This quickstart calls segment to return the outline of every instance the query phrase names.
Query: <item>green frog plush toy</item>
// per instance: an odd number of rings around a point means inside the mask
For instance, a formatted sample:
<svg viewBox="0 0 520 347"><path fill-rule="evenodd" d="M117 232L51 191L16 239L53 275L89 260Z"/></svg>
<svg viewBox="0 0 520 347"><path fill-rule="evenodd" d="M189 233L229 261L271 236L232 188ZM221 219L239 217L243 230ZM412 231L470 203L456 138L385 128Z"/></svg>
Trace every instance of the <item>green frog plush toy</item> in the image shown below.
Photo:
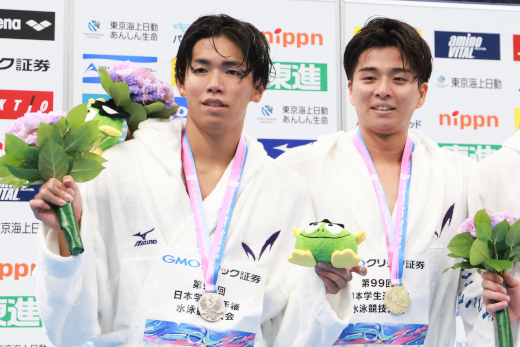
<svg viewBox="0 0 520 347"><path fill-rule="evenodd" d="M121 107L116 106L112 98L107 101L101 98L96 100L90 98L87 106L88 112L86 120L98 120L99 124L98 133L102 134L105 138L103 141L93 152L100 155L107 149L118 143L123 142L126 137L127 131L126 119L131 116Z"/></svg>
<svg viewBox="0 0 520 347"><path fill-rule="evenodd" d="M296 244L294 249L288 259L289 262L300 266L313 267L320 261L331 262L334 267L339 268L350 268L356 266L362 258L357 255L357 246L366 239L366 235L365 231L359 231L355 235L344 229L344 225L333 223L326 219L321 222L310 223L309 227L302 231L296 228L292 228L296 238Z"/></svg>

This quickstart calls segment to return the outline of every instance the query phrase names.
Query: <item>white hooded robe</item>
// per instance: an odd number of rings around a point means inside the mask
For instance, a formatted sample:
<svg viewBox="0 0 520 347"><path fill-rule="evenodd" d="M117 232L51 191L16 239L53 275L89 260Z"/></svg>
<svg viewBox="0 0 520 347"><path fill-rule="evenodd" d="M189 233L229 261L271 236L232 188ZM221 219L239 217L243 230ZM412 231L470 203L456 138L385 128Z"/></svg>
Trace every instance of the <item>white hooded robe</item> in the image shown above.
<svg viewBox="0 0 520 347"><path fill-rule="evenodd" d="M430 296L429 327L424 347L452 346L455 338L455 308L458 291L460 270L450 270L443 274L445 269L454 265L457 260L447 256L449 252L447 246L457 229L467 216L467 202L466 198L469 176L476 163L471 159L442 149L422 133L415 131L409 131L415 145L412 155L412 169L409 198L408 225L406 239L406 253L429 254L430 268ZM280 161L304 178L311 193L314 212L318 220L327 219L335 223L341 223L351 232L365 229L367 240L358 246L358 254L368 251L387 253L386 238L376 195L367 166L352 141L355 131L347 133L340 132L322 137L315 143L293 149L279 157ZM345 308L352 300L352 294L348 287L340 292L341 303Z"/></svg>

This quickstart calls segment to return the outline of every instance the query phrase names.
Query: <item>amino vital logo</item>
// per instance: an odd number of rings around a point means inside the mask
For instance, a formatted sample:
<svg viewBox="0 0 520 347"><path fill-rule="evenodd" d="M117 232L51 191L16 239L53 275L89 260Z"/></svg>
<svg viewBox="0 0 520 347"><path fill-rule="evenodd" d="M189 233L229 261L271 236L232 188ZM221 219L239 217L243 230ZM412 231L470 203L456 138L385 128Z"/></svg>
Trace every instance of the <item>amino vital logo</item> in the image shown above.
<svg viewBox="0 0 520 347"><path fill-rule="evenodd" d="M296 47L300 48L309 44L313 46L317 45L322 46L323 44L323 37L321 34L311 33L313 34L302 33L282 32L281 27L273 31L275 32L266 31L262 31L268 40L270 44L276 43L277 44L281 44L285 47L294 45L296 42Z"/></svg>
<svg viewBox="0 0 520 347"><path fill-rule="evenodd" d="M2 184L0 184L0 201L23 202L27 202L33 199L38 192L41 185L35 185L27 187L16 188L15 190L13 186Z"/></svg>
<svg viewBox="0 0 520 347"><path fill-rule="evenodd" d="M262 114L265 116L271 116L273 111L273 106L267 105L266 105L262 107Z"/></svg>
<svg viewBox="0 0 520 347"><path fill-rule="evenodd" d="M494 115L485 117L482 115L475 115L461 114L459 118L459 111L454 111L451 115L447 114L440 114L439 119L439 124L442 126L460 126L460 129L464 129L473 126L473 129L476 130L481 127L499 127L499 121L498 117Z"/></svg>
<svg viewBox="0 0 520 347"><path fill-rule="evenodd" d="M99 28L100 30L100 23L99 21L91 20L93 21L89 22L88 27L90 31L94 31L94 32L98 30Z"/></svg>
<svg viewBox="0 0 520 347"><path fill-rule="evenodd" d="M142 238L142 242L141 240L137 241L135 245L133 246L136 247L151 244L157 244L157 240L146 240L146 238L147 234L152 232L155 228L152 229L142 234L140 232L136 234L132 235L135 236L140 237Z"/></svg>
<svg viewBox="0 0 520 347"><path fill-rule="evenodd" d="M440 58L465 59L500 60L500 34L476 33L435 31L435 57Z"/></svg>

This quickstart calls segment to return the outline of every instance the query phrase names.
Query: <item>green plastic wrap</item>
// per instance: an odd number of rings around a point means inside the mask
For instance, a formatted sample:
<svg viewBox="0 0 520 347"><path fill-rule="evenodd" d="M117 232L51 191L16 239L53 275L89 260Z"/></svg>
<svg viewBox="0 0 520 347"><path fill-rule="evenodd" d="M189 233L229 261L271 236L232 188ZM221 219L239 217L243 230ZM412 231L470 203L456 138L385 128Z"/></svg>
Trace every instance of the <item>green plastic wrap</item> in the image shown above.
<svg viewBox="0 0 520 347"><path fill-rule="evenodd" d="M498 336L499 344L500 347L514 347L510 320L509 311L507 307L504 309L496 312L496 320ZM505 282L503 282L502 285L505 289Z"/></svg>
<svg viewBox="0 0 520 347"><path fill-rule="evenodd" d="M83 253L84 249L81 237L79 228L72 203L73 202L69 202L63 206L55 206L56 211L59 223L64 234L67 245L70 252L73 256Z"/></svg>

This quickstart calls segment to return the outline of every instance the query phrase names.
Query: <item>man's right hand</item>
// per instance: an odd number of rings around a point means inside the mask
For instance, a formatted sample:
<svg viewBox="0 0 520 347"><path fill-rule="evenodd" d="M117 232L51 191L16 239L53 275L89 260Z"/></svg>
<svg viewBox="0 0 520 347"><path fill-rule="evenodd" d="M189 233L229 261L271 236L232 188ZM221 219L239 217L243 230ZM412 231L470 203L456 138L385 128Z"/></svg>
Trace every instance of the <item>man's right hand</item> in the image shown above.
<svg viewBox="0 0 520 347"><path fill-rule="evenodd" d="M50 205L62 206L69 202L73 202L74 210L79 225L80 225L82 210L82 201L79 188L71 176L65 176L61 182L53 178L51 179L41 186L39 192L34 199L29 202L32 210L36 218L41 221L50 228L60 232L62 234L55 210Z"/></svg>

